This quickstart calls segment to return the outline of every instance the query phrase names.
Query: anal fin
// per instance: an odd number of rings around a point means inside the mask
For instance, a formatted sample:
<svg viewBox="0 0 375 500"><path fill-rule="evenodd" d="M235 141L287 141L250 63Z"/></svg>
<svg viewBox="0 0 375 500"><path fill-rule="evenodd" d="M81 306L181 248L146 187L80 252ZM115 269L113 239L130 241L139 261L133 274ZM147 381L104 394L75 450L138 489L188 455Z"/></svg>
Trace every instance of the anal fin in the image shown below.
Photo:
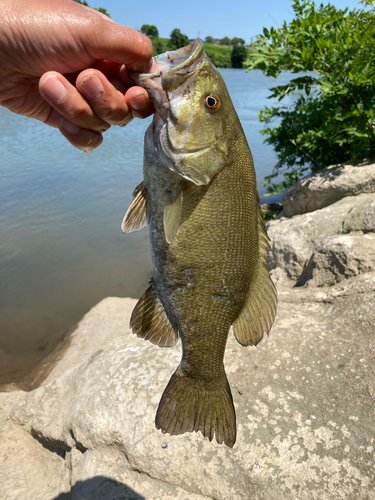
<svg viewBox="0 0 375 500"><path fill-rule="evenodd" d="M274 285L265 266L266 256L268 252L268 244L269 240L263 219L262 213L259 206L258 215L258 238L259 254L258 265L247 295L247 299L243 308L239 316L233 324L233 329L236 340L243 346L257 345L262 339L265 332L269 333L275 318L277 307L277 293Z"/></svg>
<svg viewBox="0 0 375 500"><path fill-rule="evenodd" d="M149 287L140 299L133 310L130 322L130 326L134 334L152 343L161 347L167 347L174 346L178 339L178 335L177 331L171 324L167 316L165 309L156 292L155 287L155 282L151 278Z"/></svg>
<svg viewBox="0 0 375 500"><path fill-rule="evenodd" d="M121 228L124 233L129 233L133 231L142 229L147 223L147 207L148 195L147 190L144 185L144 181L142 181L135 189L133 193L133 201L125 215L121 225Z"/></svg>

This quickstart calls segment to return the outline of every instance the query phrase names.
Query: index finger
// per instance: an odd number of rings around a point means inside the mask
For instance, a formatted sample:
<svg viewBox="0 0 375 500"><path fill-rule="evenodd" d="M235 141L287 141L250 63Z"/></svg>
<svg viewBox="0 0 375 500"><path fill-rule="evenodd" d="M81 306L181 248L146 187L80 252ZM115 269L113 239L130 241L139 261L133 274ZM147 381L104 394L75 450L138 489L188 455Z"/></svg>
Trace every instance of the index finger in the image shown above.
<svg viewBox="0 0 375 500"><path fill-rule="evenodd" d="M104 59L112 61L118 64L125 64L130 70L140 72L148 72L152 63L152 44L150 39L146 36L135 30L98 17L98 21L99 25L95 35L86 38L82 41L89 55L95 60ZM104 22L107 26L102 26Z"/></svg>

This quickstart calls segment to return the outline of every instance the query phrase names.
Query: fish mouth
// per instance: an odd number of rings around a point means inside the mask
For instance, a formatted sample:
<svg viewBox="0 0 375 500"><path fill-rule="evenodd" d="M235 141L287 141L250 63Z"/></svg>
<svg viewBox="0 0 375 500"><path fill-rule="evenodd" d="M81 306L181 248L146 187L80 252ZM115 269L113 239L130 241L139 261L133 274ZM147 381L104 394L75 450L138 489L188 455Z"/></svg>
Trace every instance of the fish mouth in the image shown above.
<svg viewBox="0 0 375 500"><path fill-rule="evenodd" d="M152 73L146 73L128 72L135 84L146 89L150 97L151 102L154 104L156 111L165 122L170 114L170 107L167 93L177 89L181 85L189 78L198 71L204 59L203 44L200 39L196 39L192 43L185 47L172 51L168 51L153 58L160 70Z"/></svg>
<svg viewBox="0 0 375 500"><path fill-rule="evenodd" d="M190 75L198 70L203 59L203 44L200 39L196 39L188 46L173 51L169 51L156 57L154 59L159 68L163 76L162 84L163 83L163 89L167 91L164 84L168 82L163 82L164 78L166 73L172 73L172 76L180 76L188 74Z"/></svg>

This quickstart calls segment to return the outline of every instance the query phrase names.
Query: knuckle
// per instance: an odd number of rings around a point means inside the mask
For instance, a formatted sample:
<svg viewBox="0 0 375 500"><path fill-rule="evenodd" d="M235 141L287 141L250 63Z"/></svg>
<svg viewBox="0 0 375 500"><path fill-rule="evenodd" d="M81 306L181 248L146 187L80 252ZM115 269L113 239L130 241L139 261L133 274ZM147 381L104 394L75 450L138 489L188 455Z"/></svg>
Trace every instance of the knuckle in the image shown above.
<svg viewBox="0 0 375 500"><path fill-rule="evenodd" d="M81 122L81 121L86 119L89 115L87 109L84 105L76 105L70 107L65 110L64 114L70 121L77 122Z"/></svg>
<svg viewBox="0 0 375 500"><path fill-rule="evenodd" d="M102 119L108 123L113 125L121 123L126 120L130 112L121 105L122 104L112 102L107 105L105 109L103 109L101 115Z"/></svg>

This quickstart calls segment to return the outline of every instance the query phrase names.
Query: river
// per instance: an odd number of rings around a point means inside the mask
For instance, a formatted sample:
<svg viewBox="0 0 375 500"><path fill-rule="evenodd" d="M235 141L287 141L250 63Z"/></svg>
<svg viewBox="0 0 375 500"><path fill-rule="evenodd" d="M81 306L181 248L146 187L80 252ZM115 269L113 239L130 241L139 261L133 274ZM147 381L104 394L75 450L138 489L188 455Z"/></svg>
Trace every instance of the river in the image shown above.
<svg viewBox="0 0 375 500"><path fill-rule="evenodd" d="M89 155L73 148L57 131L35 121L14 114L0 107L0 284L0 352L4 356L31 353L42 350L74 324L94 305L106 296L139 297L145 289L152 271L147 228L124 236L119 228L124 214L131 202L133 189L142 179L143 135L151 119L135 120L126 128L112 127L105 135L103 145ZM261 201L276 201L275 197L264 198L263 177L271 172L276 156L272 148L263 144L264 138L260 133L262 126L257 119L257 111L276 102L268 99L269 88L275 85L275 80L265 77L259 70L247 73L243 70L221 70L242 124L254 157ZM276 82L283 84L290 80L290 75L282 73Z"/></svg>

